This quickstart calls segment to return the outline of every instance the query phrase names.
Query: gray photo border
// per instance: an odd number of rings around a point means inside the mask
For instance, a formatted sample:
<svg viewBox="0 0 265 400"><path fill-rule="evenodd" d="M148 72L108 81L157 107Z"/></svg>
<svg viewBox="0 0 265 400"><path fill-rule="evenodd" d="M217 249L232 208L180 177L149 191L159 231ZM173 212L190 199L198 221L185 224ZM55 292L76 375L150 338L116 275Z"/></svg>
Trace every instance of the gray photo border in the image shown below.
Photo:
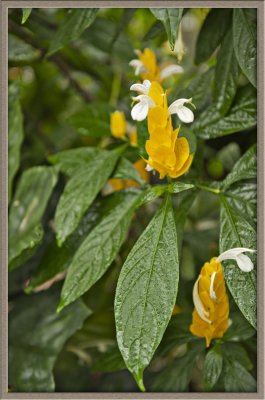
<svg viewBox="0 0 265 400"><path fill-rule="evenodd" d="M0 384L0 399L97 399L237 399L265 399L265 390L264 379L265 375L264 364L264 356L265 352L264 343L264 306L265 302L264 271L264 249L265 231L264 208L265 178L264 169L265 163L264 116L265 112L264 101L264 79L265 73L264 50L265 44L264 25L265 9L264 0L243 0L239 1L229 0L224 1L200 0L195 1L187 0L178 1L166 0L123 0L71 0L0 0L1 20L1 56L0 61L1 75L0 84L1 106L1 136L0 157L1 167L0 171L1 185L0 197L1 201L0 214L1 226L0 235L0 255L1 259L0 278L1 289L0 306L1 335L0 342ZM8 85L8 61L7 52L8 8L20 8L24 7L47 8L87 8L91 7L108 8L146 8L151 7L171 8L175 7L204 8L208 7L219 8L257 8L258 12L258 226L257 230L258 238L258 305L258 389L257 393L117 393L8 393L8 364L7 360L8 354L8 342L7 338L8 326L8 302L7 249L8 241L7 237L8 227L7 219L8 201L7 181L8 169L8 145L7 141L8 123L7 89Z"/></svg>

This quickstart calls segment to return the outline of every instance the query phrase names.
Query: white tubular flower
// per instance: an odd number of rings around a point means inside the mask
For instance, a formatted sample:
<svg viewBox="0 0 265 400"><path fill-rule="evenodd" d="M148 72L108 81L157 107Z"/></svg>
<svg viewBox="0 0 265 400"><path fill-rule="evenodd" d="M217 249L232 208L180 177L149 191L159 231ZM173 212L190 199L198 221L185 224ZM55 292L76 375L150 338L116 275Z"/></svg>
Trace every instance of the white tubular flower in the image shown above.
<svg viewBox="0 0 265 400"><path fill-rule="evenodd" d="M144 79L143 84L138 83L134 84L130 87L130 90L139 92L143 94L148 95L149 90L151 85L151 82L149 80L145 80Z"/></svg>
<svg viewBox="0 0 265 400"><path fill-rule="evenodd" d="M161 74L160 75L161 79L165 79L170 76L174 74L183 73L183 71L184 71L182 67L178 65L169 65L167 66L161 70Z"/></svg>
<svg viewBox="0 0 265 400"><path fill-rule="evenodd" d="M131 86L130 89L131 90L139 92L143 94L137 96L133 98L134 101L138 101L138 103L132 108L131 113L132 119L138 121L142 121L147 117L149 108L156 106L154 102L148 95L149 90L152 83L148 80L144 80L143 84L138 83Z"/></svg>
<svg viewBox="0 0 265 400"><path fill-rule="evenodd" d="M252 262L250 258L242 253L245 252L250 252L254 253L256 250L245 248L234 248L229 250L228 250L219 255L218 259L217 257L217 262L221 262L225 260L235 260L239 268L244 272L250 272L254 267Z"/></svg>
<svg viewBox="0 0 265 400"><path fill-rule="evenodd" d="M188 99L179 99L175 101L169 106L168 110L170 114L177 114L180 120L184 122L185 123L189 123L193 122L194 118L194 115L192 111L188 108L183 105L187 103L192 104L192 98Z"/></svg>
<svg viewBox="0 0 265 400"><path fill-rule="evenodd" d="M143 72L146 72L146 69L144 65L141 60L136 59L134 59L129 62L129 66L132 66L135 70L135 75L138 75Z"/></svg>
<svg viewBox="0 0 265 400"><path fill-rule="evenodd" d="M149 108L154 107L155 105L154 101L148 96L146 95L140 95L138 96L133 98L134 101L140 101L132 108L131 113L132 119L138 121L142 121L147 117Z"/></svg>
<svg viewBox="0 0 265 400"><path fill-rule="evenodd" d="M201 319L210 324L211 324L211 320L208 319L209 313L210 312L206 311L201 300L199 296L198 290L198 286L200 278L200 276L199 276L194 285L193 290L193 302L197 312Z"/></svg>
<svg viewBox="0 0 265 400"><path fill-rule="evenodd" d="M216 275L216 271L215 273L214 271L211 277L210 286L210 295L211 299L215 301L216 303L217 298L216 294L214 290L214 280Z"/></svg>

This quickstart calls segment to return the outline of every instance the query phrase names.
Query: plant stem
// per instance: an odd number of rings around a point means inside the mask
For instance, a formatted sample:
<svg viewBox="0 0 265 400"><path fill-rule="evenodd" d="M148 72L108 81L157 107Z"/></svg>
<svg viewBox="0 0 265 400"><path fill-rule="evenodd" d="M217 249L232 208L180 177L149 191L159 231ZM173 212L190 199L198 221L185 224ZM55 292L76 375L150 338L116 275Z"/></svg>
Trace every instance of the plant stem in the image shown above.
<svg viewBox="0 0 265 400"><path fill-rule="evenodd" d="M198 184L195 184L196 187L203 190L216 194L220 194L221 193L220 189L217 189L211 188L207 186Z"/></svg>

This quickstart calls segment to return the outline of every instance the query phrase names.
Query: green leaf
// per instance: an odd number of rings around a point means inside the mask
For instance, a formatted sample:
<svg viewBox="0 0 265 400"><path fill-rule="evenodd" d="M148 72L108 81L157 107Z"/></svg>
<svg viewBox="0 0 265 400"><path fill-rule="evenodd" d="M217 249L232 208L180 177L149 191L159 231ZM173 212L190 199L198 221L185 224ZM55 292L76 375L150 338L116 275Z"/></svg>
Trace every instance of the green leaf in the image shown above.
<svg viewBox="0 0 265 400"><path fill-rule="evenodd" d="M142 192L136 191L128 191L108 214L92 231L82 243L75 255L71 264L69 267L68 272L62 291L60 304L57 310L61 309L72 302L90 289L93 284L97 282L106 271L116 256L126 236L134 211L138 204Z"/></svg>
<svg viewBox="0 0 265 400"><path fill-rule="evenodd" d="M162 22L166 31L168 38L171 50L173 51L175 46L176 39L178 32L180 22L182 17L183 9L184 8L151 8L150 10L152 13L157 19L158 20Z"/></svg>
<svg viewBox="0 0 265 400"><path fill-rule="evenodd" d="M228 189L225 193L226 199L230 207L231 207L240 215L247 220L249 224L253 226L254 229L256 229L257 219L257 184L255 183L242 182L242 183L233 186L233 187Z"/></svg>
<svg viewBox="0 0 265 400"><path fill-rule="evenodd" d="M199 33L196 45L195 61L196 65L208 60L214 51L221 42L229 27L231 23L232 15L232 9L226 8L221 9L219 8L212 8L207 16Z"/></svg>
<svg viewBox="0 0 265 400"><path fill-rule="evenodd" d="M225 391L230 392L257 392L257 382L253 377L241 364L237 362L227 358L224 364L224 385Z"/></svg>
<svg viewBox="0 0 265 400"><path fill-rule="evenodd" d="M113 107L109 104L97 102L93 102L91 105L87 105L77 112L69 117L69 122L72 126L76 128L78 133L85 136L91 136L96 137L109 136L111 135L110 126L110 115L112 111L114 111Z"/></svg>
<svg viewBox="0 0 265 400"><path fill-rule="evenodd" d="M234 166L232 172L227 175L225 179L222 183L223 188L227 188L236 182L246 179L256 179L257 175L257 145L255 144L246 151L244 155L240 158Z"/></svg>
<svg viewBox="0 0 265 400"><path fill-rule="evenodd" d="M23 126L23 116L20 103L20 87L18 82L14 82L9 85L8 92L8 157L8 198L10 202L12 194L12 186L13 180L19 167L20 161L20 148L24 137Z"/></svg>
<svg viewBox="0 0 265 400"><path fill-rule="evenodd" d="M229 328L225 333L223 337L224 342L225 341L244 341L252 337L257 332L240 313L236 312L232 313L230 316L232 322Z"/></svg>
<svg viewBox="0 0 265 400"><path fill-rule="evenodd" d="M53 189L57 181L57 172L51 167L34 167L24 172L19 183L11 206L9 218L9 268L13 269L22 264L16 264L16 258L24 252L35 247L40 242L42 235L41 221L49 199Z"/></svg>
<svg viewBox="0 0 265 400"><path fill-rule="evenodd" d="M184 225L189 211L195 199L196 195L196 191L192 189L192 191L188 193L184 193L178 200L178 202L175 213L175 220L177 232L178 242L178 252L180 258L183 236Z"/></svg>
<svg viewBox="0 0 265 400"><path fill-rule="evenodd" d="M106 203L115 201L116 197L112 196L108 196L102 201L95 201L93 204L84 215L77 228L69 237L65 242L63 246L59 248L55 239L45 252L37 269L34 270L28 285L25 290L26 293L36 292L47 289L55 282L60 279L60 280L64 277L64 273L71 263L73 256L84 239L100 219L102 217L108 212L108 207L106 207Z"/></svg>
<svg viewBox="0 0 265 400"><path fill-rule="evenodd" d="M227 342L223 344L222 348L227 357L228 358L238 362L242 365L248 370L250 370L254 367L244 347L238 343L235 343Z"/></svg>
<svg viewBox="0 0 265 400"><path fill-rule="evenodd" d="M97 8L85 8L81 9L73 9L69 10L67 15L65 19L61 24L51 41L50 44L47 55L49 56L59 50L63 47L75 40L79 38L86 28L87 28L91 25L96 17L98 10Z"/></svg>
<svg viewBox="0 0 265 400"><path fill-rule="evenodd" d="M123 148L121 147L111 151L101 151L100 155L94 158L76 171L67 183L58 203L55 215L55 226L57 234L57 240L60 246L70 234L74 231L85 212L92 203L112 172Z"/></svg>
<svg viewBox="0 0 265 400"><path fill-rule="evenodd" d="M80 302L76 303L59 315L56 315L56 306L58 295L45 294L31 296L26 298L22 298L10 313L9 322L9 377L11 386L14 391L23 392L40 392L55 391L55 385L52 372L58 355L67 339L79 328L81 327L84 320L91 312Z"/></svg>
<svg viewBox="0 0 265 400"><path fill-rule="evenodd" d="M163 369L161 373L157 377L152 387L152 391L167 392L183 392L187 391L190 380L191 382L192 373L196 360L196 356L203 351L205 347L203 341L197 339L197 342L193 343L193 346L187 350L187 353L183 356L175 359L172 365L170 365Z"/></svg>
<svg viewBox="0 0 265 400"><path fill-rule="evenodd" d="M216 345L213 348L208 351L206 356L205 359L203 370L203 381L204 387L206 391L210 391L214 386L217 382L221 374L222 370L223 363L223 359L220 347Z"/></svg>
<svg viewBox="0 0 265 400"><path fill-rule="evenodd" d="M91 168L95 162L97 158L100 158L106 154L105 150L100 149L92 147L80 147L82 148L77 148L63 151L49 156L48 159L52 164L58 165L59 170L67 175L67 176L72 177L76 173L78 173L79 169L84 167Z"/></svg>
<svg viewBox="0 0 265 400"><path fill-rule="evenodd" d="M254 8L234 8L233 11L233 44L235 53L239 64L243 72L249 80L254 87L257 87L257 10Z"/></svg>
<svg viewBox="0 0 265 400"><path fill-rule="evenodd" d="M116 346L112 346L105 352L98 356L97 360L92 366L92 371L95 372L112 372L119 371L127 368L126 367L124 363L124 362L118 347Z"/></svg>
<svg viewBox="0 0 265 400"><path fill-rule="evenodd" d="M222 42L221 47L218 53L217 59L217 63L215 69L215 77L214 81L215 85L214 90L214 100L218 109L223 116L229 109L231 105L237 90L237 83L239 76L240 71L233 47L231 44L233 40L232 29L230 29L226 34Z"/></svg>
<svg viewBox="0 0 265 400"><path fill-rule="evenodd" d="M222 263L226 282L231 293L236 303L243 314L253 327L256 328L256 324L257 318L256 313L257 303L256 280L256 272L254 268L251 272L242 272L234 261L228 260ZM222 194L221 198L220 233L220 242L219 244L221 253L232 248L243 247L252 249L256 249L256 230L241 216L233 209L232 209L225 198ZM247 254L253 260L255 256Z"/></svg>
<svg viewBox="0 0 265 400"><path fill-rule="evenodd" d="M178 346L192 342L197 341L199 339L190 332L189 327L191 325L192 319L191 313L179 313L179 314L172 316L164 335L162 340L156 352L156 355L161 356L165 355L174 349Z"/></svg>
<svg viewBox="0 0 265 400"><path fill-rule="evenodd" d="M154 200L162 195L167 192L172 193L178 193L194 188L194 184L188 184L180 182L173 182L167 185L165 184L159 185L154 185L146 189L141 199L141 204L144 204Z"/></svg>
<svg viewBox="0 0 265 400"><path fill-rule="evenodd" d="M177 236L170 196L167 195L161 207L140 237L129 254L122 268L117 285L115 301L115 315L118 345L126 365L133 375L140 389L144 392L143 371L150 362L155 351L161 340L170 319L176 298L179 278L179 265L177 247Z"/></svg>
<svg viewBox="0 0 265 400"><path fill-rule="evenodd" d="M32 8L23 8L22 11L22 19L21 24L24 24L26 22L30 15L32 11Z"/></svg>
<svg viewBox="0 0 265 400"><path fill-rule="evenodd" d="M30 45L20 38L10 33L8 35L8 59L10 62L19 63L25 63L30 62L35 60L40 56L40 52L39 50L34 48Z"/></svg>
<svg viewBox="0 0 265 400"><path fill-rule="evenodd" d="M127 159L123 157L122 157L114 171L112 178L124 179L128 180L132 180L140 184L140 185L144 185L146 183L140 176L138 172L134 167L132 163Z"/></svg>
<svg viewBox="0 0 265 400"><path fill-rule="evenodd" d="M228 114L224 118L219 112L216 105L214 104L201 113L199 117L193 125L193 132L195 132L197 136L203 139L210 139L227 135L232 133L244 131L244 130L255 127L257 122L257 107L256 90L250 85L248 85L238 90L234 103Z"/></svg>

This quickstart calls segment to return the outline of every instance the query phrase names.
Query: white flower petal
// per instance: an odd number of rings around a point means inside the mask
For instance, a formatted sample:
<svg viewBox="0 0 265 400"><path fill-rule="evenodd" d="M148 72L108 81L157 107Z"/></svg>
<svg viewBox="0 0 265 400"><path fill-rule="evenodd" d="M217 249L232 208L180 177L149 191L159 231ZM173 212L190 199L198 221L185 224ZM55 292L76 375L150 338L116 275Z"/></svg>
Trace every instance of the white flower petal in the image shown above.
<svg viewBox="0 0 265 400"><path fill-rule="evenodd" d="M143 84L149 91L151 84L151 82L149 80L145 80L144 79Z"/></svg>
<svg viewBox="0 0 265 400"><path fill-rule="evenodd" d="M179 108L177 112L176 112L180 120L185 123L189 123L193 122L194 118L194 115L192 111L188 108L184 106L183 106Z"/></svg>
<svg viewBox="0 0 265 400"><path fill-rule="evenodd" d="M131 67L135 68L135 74L138 75L139 75L139 73L146 69L141 61L137 59L134 59L129 62L129 66L133 66Z"/></svg>
<svg viewBox="0 0 265 400"><path fill-rule="evenodd" d="M217 258L217 262L221 262L225 260L231 259L236 261L239 268L244 272L250 272L254 267L252 262L250 258L242 253L245 252L255 252L255 250L246 248L234 248L224 252Z"/></svg>
<svg viewBox="0 0 265 400"><path fill-rule="evenodd" d="M130 87L130 89L131 91L135 91L146 94L147 95L149 90L146 86L146 85L138 83L134 84Z"/></svg>
<svg viewBox="0 0 265 400"><path fill-rule="evenodd" d="M214 282L216 274L216 272L213 272L212 277L211 275L210 288L210 296L212 300L216 301L217 299L216 292L215 294L214 287Z"/></svg>
<svg viewBox="0 0 265 400"><path fill-rule="evenodd" d="M239 268L244 272L251 272L249 271L253 270L254 266L250 258L247 256L243 254L241 254L237 256L236 261Z"/></svg>
<svg viewBox="0 0 265 400"><path fill-rule="evenodd" d="M135 101L146 102L148 104L149 108L154 107L155 105L154 101L148 96L146 95L139 95L135 97L133 97L134 102Z"/></svg>
<svg viewBox="0 0 265 400"><path fill-rule="evenodd" d="M148 164L147 164L145 168L145 170L149 172L153 170L153 167ZM148 161L149 161L153 160L149 157Z"/></svg>
<svg viewBox="0 0 265 400"><path fill-rule="evenodd" d="M197 312L201 319L210 324L211 324L211 322L207 317L209 316L209 312L206 311L201 300L199 296L198 289L198 285L200 278L200 276L199 276L194 285L193 290L193 301Z"/></svg>
<svg viewBox="0 0 265 400"><path fill-rule="evenodd" d="M140 121L144 120L147 116L149 107L147 102L143 101L141 101L133 107L131 111L131 115L133 120Z"/></svg>
<svg viewBox="0 0 265 400"><path fill-rule="evenodd" d="M194 118L194 115L192 111L188 108L183 105L186 103L191 103L192 99L193 98L187 99L182 98L175 101L169 106L168 110L169 114L177 114L180 120L184 122L185 123L189 123L193 122Z"/></svg>
<svg viewBox="0 0 265 400"><path fill-rule="evenodd" d="M160 75L162 79L164 79L174 74L183 73L183 71L184 71L182 67L178 65L170 65L168 66L167 66L161 70L161 75Z"/></svg>

